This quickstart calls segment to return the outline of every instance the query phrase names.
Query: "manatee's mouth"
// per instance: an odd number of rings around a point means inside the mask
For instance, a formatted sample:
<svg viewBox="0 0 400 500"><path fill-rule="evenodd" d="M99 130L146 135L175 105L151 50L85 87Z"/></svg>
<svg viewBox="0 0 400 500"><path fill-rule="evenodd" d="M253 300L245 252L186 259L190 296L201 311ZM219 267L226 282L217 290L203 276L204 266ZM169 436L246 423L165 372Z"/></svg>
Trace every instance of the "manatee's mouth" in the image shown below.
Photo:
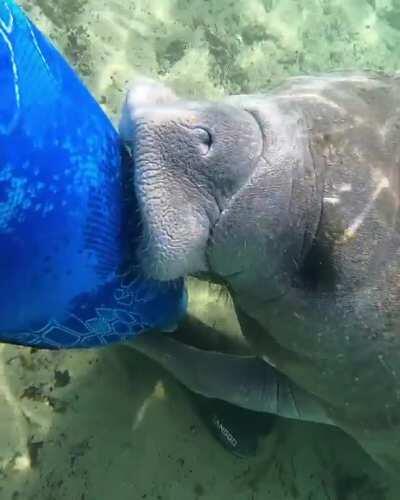
<svg viewBox="0 0 400 500"><path fill-rule="evenodd" d="M191 183L190 174L179 177L165 165L165 158L157 157L153 148L148 152L136 145L134 149L135 165L135 178L134 182L142 226L142 232L137 253L139 265L145 276L160 281L170 281L192 275L208 281L223 283L210 266L208 255L209 248L212 247L215 233L229 215L230 211L243 187L235 188L223 205L213 194L206 195L195 182ZM260 131L260 149L251 161L257 164L264 148L262 129L256 117L251 112L246 110ZM149 137L149 131L143 130L142 137Z"/></svg>
<svg viewBox="0 0 400 500"><path fill-rule="evenodd" d="M216 203L212 213L208 210L188 204L183 208L174 206L175 197L172 192L169 197L171 204L167 202L160 203L158 199L152 197L151 192L155 187L141 192L140 183L136 183L136 190L141 223L141 231L137 253L138 262L142 272L146 277L160 281L169 281L190 276L218 284L223 284L212 268L208 256L208 250L212 246L214 233L229 214L231 204L223 209Z"/></svg>
<svg viewBox="0 0 400 500"><path fill-rule="evenodd" d="M159 224L155 223L149 216L147 212L144 217L142 211L142 232L137 251L137 259L142 272L146 277L160 281L170 281L198 273L204 273L209 272L206 255L206 248L208 237L208 229L206 226L206 221L199 223L197 229L186 230L191 234L190 240L186 234L178 237L168 230L169 225L168 220L164 220ZM195 226L195 221L190 224ZM157 206L153 208L157 211Z"/></svg>
<svg viewBox="0 0 400 500"><path fill-rule="evenodd" d="M211 223L209 213L200 205L191 205L186 198L186 192L169 179L164 179L162 171L156 166L150 176L152 180L148 183L145 178L146 174L138 168L135 175L135 189L141 224L139 240L136 252L137 260L141 272L145 277L159 281L171 281L198 273L209 272L206 254L206 250L211 230ZM148 171L153 170L147 166Z"/></svg>
<svg viewBox="0 0 400 500"><path fill-rule="evenodd" d="M224 221L225 217L229 216L231 204L222 209L217 203L211 216L206 210L196 209L189 215L189 206L185 211L185 215L180 225L181 231L175 226L175 230L171 230L167 219L162 216L162 208L154 200L146 199L139 195L138 199L141 218L141 237L137 252L140 268L146 277L160 281L169 281L193 276L205 281L221 285L225 285L224 279L215 273L209 261L209 249L212 245L215 232ZM175 224L180 218L179 212L171 209L175 214L174 218Z"/></svg>

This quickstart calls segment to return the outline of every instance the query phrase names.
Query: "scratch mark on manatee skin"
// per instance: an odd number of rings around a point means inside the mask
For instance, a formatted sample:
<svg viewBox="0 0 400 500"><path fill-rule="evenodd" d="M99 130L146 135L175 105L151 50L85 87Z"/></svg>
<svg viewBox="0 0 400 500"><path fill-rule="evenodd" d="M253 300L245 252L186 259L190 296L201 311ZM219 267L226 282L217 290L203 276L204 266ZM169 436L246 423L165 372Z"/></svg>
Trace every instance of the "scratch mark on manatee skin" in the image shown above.
<svg viewBox="0 0 400 500"><path fill-rule="evenodd" d="M395 378L397 378L397 374L395 370L389 365L382 354L378 354L378 359L381 365Z"/></svg>
<svg viewBox="0 0 400 500"><path fill-rule="evenodd" d="M387 177L383 177L376 188L371 197L369 201L362 212L357 216L353 222L349 227L345 229L344 233L341 239L341 243L345 243L350 239L354 237L358 230L373 207L376 201L382 190L387 189L391 186Z"/></svg>

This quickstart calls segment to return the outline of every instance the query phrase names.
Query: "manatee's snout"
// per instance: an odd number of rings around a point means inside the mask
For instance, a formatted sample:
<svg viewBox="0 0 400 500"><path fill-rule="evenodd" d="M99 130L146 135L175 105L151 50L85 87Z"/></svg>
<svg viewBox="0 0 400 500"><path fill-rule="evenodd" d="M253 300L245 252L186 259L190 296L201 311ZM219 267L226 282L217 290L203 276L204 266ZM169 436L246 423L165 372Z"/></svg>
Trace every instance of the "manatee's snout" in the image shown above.
<svg viewBox="0 0 400 500"><path fill-rule="evenodd" d="M262 151L262 137L256 121L246 112L228 105L178 100L170 90L147 81L142 86L141 90L136 86L129 91L123 112L120 127L122 138L131 145L135 163L135 185L143 226L143 238L139 248L139 260L146 275L159 280L168 280L209 270L207 264L207 247L212 230L224 211L228 210L231 199L251 174L257 156Z"/></svg>
<svg viewBox="0 0 400 500"><path fill-rule="evenodd" d="M133 151L135 162L135 188L143 223L143 238L139 251L139 260L146 275L161 280L173 279L194 271L205 271L206 267L205 250L211 226L218 216L218 207L204 185L198 184L199 178L194 171L196 167L195 160L202 150L205 155L209 145L209 137L205 130L185 127L182 123L194 121L186 111L167 107L159 109L143 109L136 115L136 126L133 144Z"/></svg>

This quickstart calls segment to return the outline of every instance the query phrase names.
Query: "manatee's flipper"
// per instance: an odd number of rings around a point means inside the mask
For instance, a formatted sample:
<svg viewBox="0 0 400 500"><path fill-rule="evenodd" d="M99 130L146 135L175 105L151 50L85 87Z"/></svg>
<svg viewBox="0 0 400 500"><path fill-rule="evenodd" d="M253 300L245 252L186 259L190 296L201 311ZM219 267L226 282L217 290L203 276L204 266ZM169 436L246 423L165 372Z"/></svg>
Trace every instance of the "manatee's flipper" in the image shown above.
<svg viewBox="0 0 400 500"><path fill-rule="evenodd" d="M285 376L261 359L251 356L240 356L204 350L178 342L170 336L154 332L147 335L142 335L133 340L130 345L161 365L189 389L204 396L222 400L250 410L274 414L289 418L317 422L330 423L329 419L318 400L294 384Z"/></svg>

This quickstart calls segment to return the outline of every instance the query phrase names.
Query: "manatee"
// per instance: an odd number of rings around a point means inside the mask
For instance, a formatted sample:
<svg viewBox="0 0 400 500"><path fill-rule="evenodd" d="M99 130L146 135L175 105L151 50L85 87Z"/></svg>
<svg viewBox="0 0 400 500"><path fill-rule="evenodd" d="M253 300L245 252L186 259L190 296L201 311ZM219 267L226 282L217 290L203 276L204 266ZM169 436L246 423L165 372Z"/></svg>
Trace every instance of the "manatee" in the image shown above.
<svg viewBox="0 0 400 500"><path fill-rule="evenodd" d="M128 91L121 119L121 134L135 156L135 188L142 219L142 240L137 254L144 275L164 282L193 274L224 285L230 293L244 335L251 347L251 353L243 356L200 349L158 332L135 339L130 345L161 364L192 391L251 410L337 426L349 434L385 469L397 475L400 470L400 224L399 212L400 174L400 76L366 72L345 72L292 78L261 94L228 96L215 102L184 100L162 84L144 80L133 84Z"/></svg>

